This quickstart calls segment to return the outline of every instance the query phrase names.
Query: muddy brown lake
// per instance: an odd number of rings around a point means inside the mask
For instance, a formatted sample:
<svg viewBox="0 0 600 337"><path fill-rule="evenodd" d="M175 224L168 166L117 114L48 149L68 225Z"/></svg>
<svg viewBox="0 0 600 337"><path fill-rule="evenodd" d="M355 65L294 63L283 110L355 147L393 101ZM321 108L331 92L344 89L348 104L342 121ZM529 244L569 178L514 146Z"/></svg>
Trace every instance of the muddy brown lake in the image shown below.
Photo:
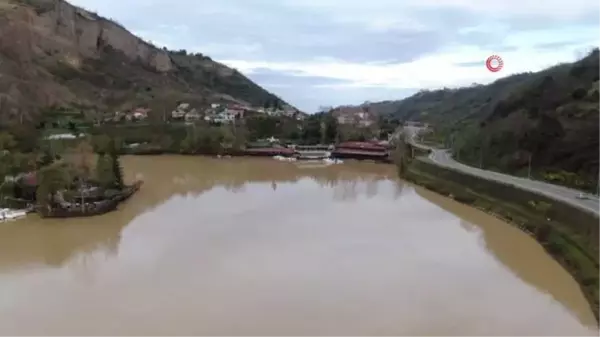
<svg viewBox="0 0 600 337"><path fill-rule="evenodd" d="M0 224L0 335L464 335L598 335L596 321L577 283L536 241L512 226L478 210L398 180L393 166L359 162L334 165L280 162L269 159L219 159L185 156L134 156L122 158L127 179L144 178L143 188L115 212L97 217L69 219L41 219L34 215L22 220Z"/></svg>

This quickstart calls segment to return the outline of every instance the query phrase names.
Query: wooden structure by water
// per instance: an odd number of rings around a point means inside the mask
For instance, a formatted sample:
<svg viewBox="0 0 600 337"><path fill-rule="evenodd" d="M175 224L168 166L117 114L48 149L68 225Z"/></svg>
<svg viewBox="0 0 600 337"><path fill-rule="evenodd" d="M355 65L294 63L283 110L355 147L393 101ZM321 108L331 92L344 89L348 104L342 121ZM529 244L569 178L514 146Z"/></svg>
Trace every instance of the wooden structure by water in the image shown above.
<svg viewBox="0 0 600 337"><path fill-rule="evenodd" d="M289 147L253 147L243 150L241 154L251 156L275 156L294 157L300 160L321 160L327 158L366 160L371 160L383 162L391 162L390 157L390 149L386 146L372 142L344 142L335 146L331 145L298 145Z"/></svg>
<svg viewBox="0 0 600 337"><path fill-rule="evenodd" d="M295 153L295 157L299 160L320 160L331 157L331 150L333 150L333 146L327 145L309 145L311 146L303 145L294 146Z"/></svg>
<svg viewBox="0 0 600 337"><path fill-rule="evenodd" d="M143 183L142 181L137 181L132 185L126 187L118 194L109 199L98 201L88 202L83 205L79 204L74 204L68 208L58 207L53 208L40 206L36 207L36 211L41 217L50 218L86 217L104 214L113 211L117 208L118 204L130 198L134 193L138 191Z"/></svg>
<svg viewBox="0 0 600 337"><path fill-rule="evenodd" d="M313 150L297 150L295 154L295 157L299 160L319 160L332 157L331 156L331 152L329 151Z"/></svg>
<svg viewBox="0 0 600 337"><path fill-rule="evenodd" d="M375 143L367 142L344 142L337 145L332 153L332 157L336 158L345 159L370 160L388 162L390 162L390 150L386 147Z"/></svg>
<svg viewBox="0 0 600 337"><path fill-rule="evenodd" d="M292 148L278 147L269 147L267 148L248 148L243 151L243 155L252 156L282 156L289 157L294 156L295 152Z"/></svg>

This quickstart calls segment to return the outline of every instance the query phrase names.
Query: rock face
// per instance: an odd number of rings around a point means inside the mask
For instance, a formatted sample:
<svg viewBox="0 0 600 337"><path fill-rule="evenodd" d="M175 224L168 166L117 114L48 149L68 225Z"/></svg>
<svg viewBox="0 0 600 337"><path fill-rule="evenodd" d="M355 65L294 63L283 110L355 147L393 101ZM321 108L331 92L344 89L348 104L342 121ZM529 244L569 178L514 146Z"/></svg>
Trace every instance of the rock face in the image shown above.
<svg viewBox="0 0 600 337"><path fill-rule="evenodd" d="M45 53L68 53L84 57L98 57L101 48L108 45L121 52L133 61L138 60L162 73L173 69L173 65L167 52L151 45L132 34L116 23L74 6L62 0L31 0L22 2L21 6L17 5L4 12L4 19L0 24L0 28L3 33L0 39L8 40L21 46L15 50L23 59L30 59L32 55L25 55L30 52L39 56ZM4 41L3 47L11 47L6 41Z"/></svg>
<svg viewBox="0 0 600 337"><path fill-rule="evenodd" d="M172 103L182 99L206 102L219 97L257 105L279 99L235 70L218 63L203 55L169 51L155 47L132 34L119 24L61 0L0 0L0 124L16 117L31 119L49 107L72 105L98 110L113 110L124 104L148 105L152 102L164 104L166 99Z"/></svg>

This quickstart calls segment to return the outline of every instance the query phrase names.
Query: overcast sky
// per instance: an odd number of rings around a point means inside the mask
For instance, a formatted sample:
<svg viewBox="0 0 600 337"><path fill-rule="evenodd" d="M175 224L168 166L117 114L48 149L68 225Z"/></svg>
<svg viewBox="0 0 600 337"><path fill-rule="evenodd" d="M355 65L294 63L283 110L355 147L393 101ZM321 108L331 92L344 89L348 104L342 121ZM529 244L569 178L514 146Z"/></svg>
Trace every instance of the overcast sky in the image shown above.
<svg viewBox="0 0 600 337"><path fill-rule="evenodd" d="M451 87L489 82L512 73L539 70L560 62L573 61L598 44L600 20L600 1L594 0L361 0L70 0L73 4L81 6L118 21L134 33L160 46L202 53L239 70L261 85L304 111L313 112L321 105L357 104L367 100L372 101L403 98L423 88ZM501 55L505 67L498 73L491 73L485 67L485 59L492 54Z"/></svg>

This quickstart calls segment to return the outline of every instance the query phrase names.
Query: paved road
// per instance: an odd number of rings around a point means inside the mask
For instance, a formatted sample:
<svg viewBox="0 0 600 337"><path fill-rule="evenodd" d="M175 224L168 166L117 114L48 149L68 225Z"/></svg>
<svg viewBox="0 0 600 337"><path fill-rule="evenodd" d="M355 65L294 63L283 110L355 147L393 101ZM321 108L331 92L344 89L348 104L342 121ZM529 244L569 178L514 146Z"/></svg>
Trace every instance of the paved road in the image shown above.
<svg viewBox="0 0 600 337"><path fill-rule="evenodd" d="M431 150L429 159L436 164L454 169L490 180L501 182L523 189L531 191L569 204L599 216L600 212L599 199L594 195L583 193L588 199L579 199L575 197L581 193L577 190L544 182L509 175L477 168L463 164L454 160L448 150L440 149L436 149L422 144L418 144L415 139L421 129L414 127L409 127L404 130L406 136L410 143L419 148Z"/></svg>

